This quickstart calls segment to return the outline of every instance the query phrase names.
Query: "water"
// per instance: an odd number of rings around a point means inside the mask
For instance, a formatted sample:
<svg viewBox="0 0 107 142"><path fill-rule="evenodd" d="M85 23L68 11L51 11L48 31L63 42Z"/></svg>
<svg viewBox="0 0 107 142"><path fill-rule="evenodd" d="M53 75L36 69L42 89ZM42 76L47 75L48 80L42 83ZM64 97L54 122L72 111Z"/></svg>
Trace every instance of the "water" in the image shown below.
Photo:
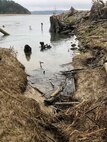
<svg viewBox="0 0 107 142"><path fill-rule="evenodd" d="M29 75L28 78L29 82L34 86L41 90L45 93L50 90L52 89L52 84L57 87L61 82L61 80L66 79L58 73L63 70L68 70L73 69L71 65L66 66L62 66L62 64L66 64L67 63L72 62L73 54L73 53L70 49L71 45L71 41L74 43L78 44L79 43L75 40L75 36L73 37L61 37L58 35L51 35L49 32L50 24L49 19L50 15L19 15L11 16L13 15L9 16L0 16L0 27L5 26L4 30L6 30L9 34L10 32L10 36L4 36L0 33L0 47L10 48L10 47L14 48L15 52L17 52L17 57L20 62L24 65L26 69L26 73ZM53 47L49 50L47 50L43 52L40 51L40 46L39 42L43 41L47 44L49 44ZM32 54L28 56L25 55L23 50L26 43L32 47ZM43 23L43 31L41 31L41 23ZM40 66L40 62L43 62L42 67Z"/></svg>

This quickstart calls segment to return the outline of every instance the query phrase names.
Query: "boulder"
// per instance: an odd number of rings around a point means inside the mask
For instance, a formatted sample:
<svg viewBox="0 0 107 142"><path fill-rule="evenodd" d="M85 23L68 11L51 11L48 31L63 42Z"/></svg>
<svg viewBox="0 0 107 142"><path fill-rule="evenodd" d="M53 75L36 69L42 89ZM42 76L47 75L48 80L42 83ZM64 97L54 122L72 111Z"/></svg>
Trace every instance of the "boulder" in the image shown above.
<svg viewBox="0 0 107 142"><path fill-rule="evenodd" d="M30 54L32 50L30 46L26 44L24 47L24 51L25 53L29 53L30 51Z"/></svg>

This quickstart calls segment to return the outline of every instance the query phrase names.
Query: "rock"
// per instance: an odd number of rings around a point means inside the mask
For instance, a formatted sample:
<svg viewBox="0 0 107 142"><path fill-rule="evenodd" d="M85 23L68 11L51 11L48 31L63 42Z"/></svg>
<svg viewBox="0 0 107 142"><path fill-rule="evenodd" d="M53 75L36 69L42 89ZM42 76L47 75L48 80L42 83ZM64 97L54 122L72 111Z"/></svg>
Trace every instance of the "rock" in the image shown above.
<svg viewBox="0 0 107 142"><path fill-rule="evenodd" d="M24 48L24 52L27 53L31 53L32 50L30 46L29 45L25 45Z"/></svg>
<svg viewBox="0 0 107 142"><path fill-rule="evenodd" d="M40 42L41 47L41 51L45 51L44 50L52 48L51 46L47 44L45 46L44 42Z"/></svg>
<svg viewBox="0 0 107 142"><path fill-rule="evenodd" d="M44 46L44 42L40 42L40 45L43 46Z"/></svg>
<svg viewBox="0 0 107 142"><path fill-rule="evenodd" d="M77 45L75 44L70 45L73 47L74 47Z"/></svg>
<svg viewBox="0 0 107 142"><path fill-rule="evenodd" d="M76 47L72 47L72 48L69 49L71 50L77 50L77 48Z"/></svg>

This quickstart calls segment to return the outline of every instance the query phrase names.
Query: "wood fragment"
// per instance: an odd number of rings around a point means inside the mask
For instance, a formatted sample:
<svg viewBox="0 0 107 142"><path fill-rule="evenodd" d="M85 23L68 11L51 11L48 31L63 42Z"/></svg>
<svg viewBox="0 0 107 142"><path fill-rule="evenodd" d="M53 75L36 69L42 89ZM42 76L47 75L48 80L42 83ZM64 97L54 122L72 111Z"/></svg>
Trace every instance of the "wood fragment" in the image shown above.
<svg viewBox="0 0 107 142"><path fill-rule="evenodd" d="M76 71L86 70L83 68L79 68L81 69L75 69L67 71L61 71L62 74L67 73L78 72Z"/></svg>
<svg viewBox="0 0 107 142"><path fill-rule="evenodd" d="M64 67L72 64L72 62L68 62L70 63L62 64L61 67Z"/></svg>
<svg viewBox="0 0 107 142"><path fill-rule="evenodd" d="M63 88L59 87L58 88L55 92L50 95L52 97L54 97L60 93L62 89Z"/></svg>
<svg viewBox="0 0 107 142"><path fill-rule="evenodd" d="M4 30L0 28L0 32L6 36L9 35L11 35L5 31Z"/></svg>
<svg viewBox="0 0 107 142"><path fill-rule="evenodd" d="M53 89L55 88L55 86L51 81L50 83Z"/></svg>
<svg viewBox="0 0 107 142"><path fill-rule="evenodd" d="M56 102L55 105L68 105L79 104L81 102Z"/></svg>

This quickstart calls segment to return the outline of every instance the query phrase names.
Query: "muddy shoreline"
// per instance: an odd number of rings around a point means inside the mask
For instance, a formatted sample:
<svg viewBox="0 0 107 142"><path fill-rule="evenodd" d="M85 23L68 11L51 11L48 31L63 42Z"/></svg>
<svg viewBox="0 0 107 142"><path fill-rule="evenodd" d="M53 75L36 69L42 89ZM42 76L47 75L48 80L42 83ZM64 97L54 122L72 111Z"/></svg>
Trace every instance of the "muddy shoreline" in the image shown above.
<svg viewBox="0 0 107 142"><path fill-rule="evenodd" d="M62 15L62 20L64 16L67 22L69 20L76 25L75 32L80 42L79 55L75 56L73 60L73 66L77 69L74 74L76 87L76 91L73 95L72 101L77 100L81 103L75 104L65 109L61 108L59 112L51 112L51 110L43 106L44 98L40 97L37 99L38 91L31 87L27 86L27 77L25 73L24 68L18 61L15 56L15 53L10 49L0 49L0 68L1 66L0 75L1 78L0 83L0 99L1 97L0 105L1 109L0 126L0 142L11 141L16 141L21 142L27 141L48 142L85 142L95 141L100 142L107 142L107 94L106 96L107 88L107 75L106 71L107 43L106 39L107 21L105 20L98 20L96 23L86 18L89 18L89 12L84 13L83 11L81 12L74 11L74 9L71 9L73 13L69 13L69 18L67 21L67 15ZM79 14L79 20L74 18ZM40 100L37 103L36 99ZM71 34L71 30L69 33Z"/></svg>

